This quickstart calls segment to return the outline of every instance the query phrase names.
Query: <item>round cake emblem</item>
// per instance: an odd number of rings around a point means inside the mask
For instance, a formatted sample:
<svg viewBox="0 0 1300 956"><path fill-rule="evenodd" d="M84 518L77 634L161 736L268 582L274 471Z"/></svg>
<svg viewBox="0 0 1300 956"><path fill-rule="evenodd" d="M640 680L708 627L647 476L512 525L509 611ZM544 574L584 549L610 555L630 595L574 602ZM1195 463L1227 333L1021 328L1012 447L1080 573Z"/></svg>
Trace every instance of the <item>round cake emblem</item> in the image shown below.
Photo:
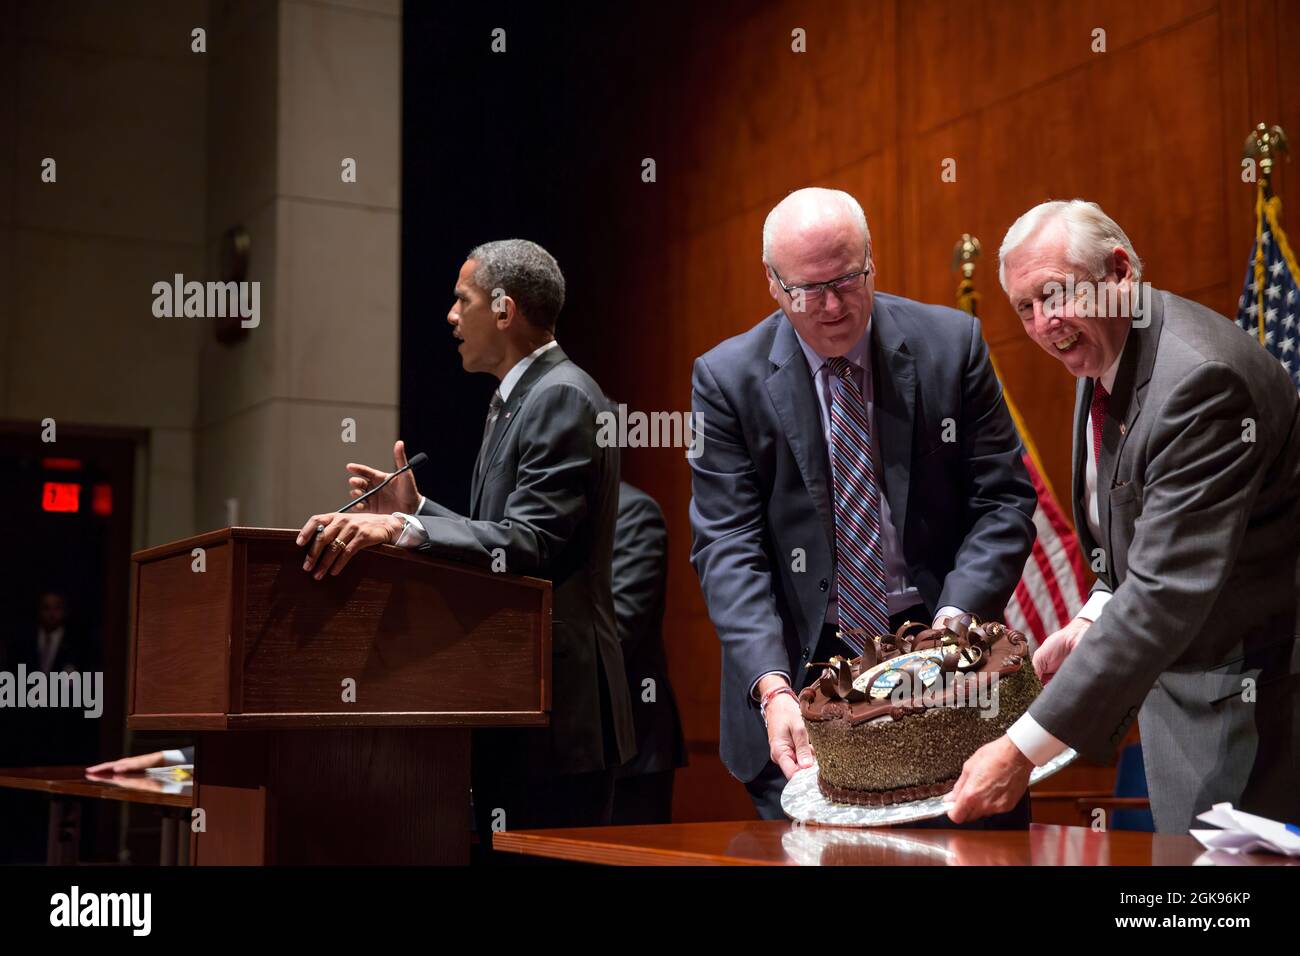
<svg viewBox="0 0 1300 956"><path fill-rule="evenodd" d="M929 688L941 675L943 653L941 649L924 649L919 651L903 654L880 663L859 675L853 682L854 689L878 700L888 698L903 681L903 671L911 669L925 688Z"/></svg>

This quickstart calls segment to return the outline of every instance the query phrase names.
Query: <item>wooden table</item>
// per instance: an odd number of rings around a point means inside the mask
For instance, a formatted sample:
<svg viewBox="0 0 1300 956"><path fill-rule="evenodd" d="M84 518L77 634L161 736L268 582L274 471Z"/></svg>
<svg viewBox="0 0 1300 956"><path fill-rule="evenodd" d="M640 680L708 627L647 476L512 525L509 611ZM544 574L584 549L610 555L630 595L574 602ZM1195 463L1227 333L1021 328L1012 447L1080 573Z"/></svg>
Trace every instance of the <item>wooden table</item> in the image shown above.
<svg viewBox="0 0 1300 956"><path fill-rule="evenodd" d="M984 831L833 828L795 825L787 821L737 821L622 827L582 828L504 832L493 835L493 849L561 860L614 865L819 865L901 866L975 865L1190 866L1204 850L1192 836L1119 831L1098 832L1089 828L1035 824L1027 831ZM1286 858L1257 855L1234 860L1264 865L1286 863Z"/></svg>
<svg viewBox="0 0 1300 956"><path fill-rule="evenodd" d="M178 792L167 792L158 779L142 774L110 775L87 777L83 766L52 766L54 767L0 768L0 787L43 792L49 796L49 826L47 842L47 861L51 866L76 864L80 839L81 799L111 800L159 807L162 815L161 865L185 864L188 857L188 828L178 824L189 819L195 801L192 783L183 783Z"/></svg>

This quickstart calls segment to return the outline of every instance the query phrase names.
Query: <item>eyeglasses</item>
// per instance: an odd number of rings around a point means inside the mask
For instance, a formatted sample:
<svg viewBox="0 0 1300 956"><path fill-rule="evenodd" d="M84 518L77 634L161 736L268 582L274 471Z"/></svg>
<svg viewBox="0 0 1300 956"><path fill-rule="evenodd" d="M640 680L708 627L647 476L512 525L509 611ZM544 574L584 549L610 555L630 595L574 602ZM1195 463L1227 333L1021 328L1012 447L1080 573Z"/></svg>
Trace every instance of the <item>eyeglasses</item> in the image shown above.
<svg viewBox="0 0 1300 956"><path fill-rule="evenodd" d="M866 279L871 273L871 269L865 265L868 260L864 260L864 269L824 281L788 286L773 267L769 264L769 268L784 292L791 297L800 292L805 300L817 300L824 296L828 289L834 289L836 293L841 295L861 290L865 285Z"/></svg>

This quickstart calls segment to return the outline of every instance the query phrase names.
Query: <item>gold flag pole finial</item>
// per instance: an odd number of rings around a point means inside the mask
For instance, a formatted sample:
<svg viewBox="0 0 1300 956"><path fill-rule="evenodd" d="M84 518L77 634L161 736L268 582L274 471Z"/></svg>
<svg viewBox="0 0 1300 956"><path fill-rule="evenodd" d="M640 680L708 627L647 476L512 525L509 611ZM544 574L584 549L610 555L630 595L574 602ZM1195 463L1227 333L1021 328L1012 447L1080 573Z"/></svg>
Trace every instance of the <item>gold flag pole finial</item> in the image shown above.
<svg viewBox="0 0 1300 956"><path fill-rule="evenodd" d="M1280 199L1273 194L1271 180L1274 164L1280 154L1285 154L1289 162L1289 147L1284 131L1277 124L1270 128L1261 122L1249 133L1244 146L1243 159L1255 162L1259 172L1255 199L1256 211L1255 249L1252 263L1256 301L1257 328L1256 333L1261 345L1266 344L1267 334L1265 324L1266 309L1264 299L1267 284L1265 280L1265 251L1263 245L1267 234L1276 234L1281 229L1276 220L1280 218Z"/></svg>
<svg viewBox="0 0 1300 956"><path fill-rule="evenodd" d="M981 245L977 238L968 233L964 233L955 245L952 258L952 271L960 271L962 277L957 290L957 307L972 315L976 315L979 295L974 288L973 278L976 260L981 256Z"/></svg>
<svg viewBox="0 0 1300 956"><path fill-rule="evenodd" d="M1285 154L1289 162L1289 147L1285 133L1280 126L1275 125L1270 128L1261 122L1251 131L1246 140L1243 152L1243 158L1254 160L1258 164L1260 186L1266 197L1272 197L1271 179L1274 163L1279 153Z"/></svg>
<svg viewBox="0 0 1300 956"><path fill-rule="evenodd" d="M975 260L981 256L981 246L979 240L968 233L964 233L954 246L952 266L953 271L960 270L965 278L969 278L973 276Z"/></svg>

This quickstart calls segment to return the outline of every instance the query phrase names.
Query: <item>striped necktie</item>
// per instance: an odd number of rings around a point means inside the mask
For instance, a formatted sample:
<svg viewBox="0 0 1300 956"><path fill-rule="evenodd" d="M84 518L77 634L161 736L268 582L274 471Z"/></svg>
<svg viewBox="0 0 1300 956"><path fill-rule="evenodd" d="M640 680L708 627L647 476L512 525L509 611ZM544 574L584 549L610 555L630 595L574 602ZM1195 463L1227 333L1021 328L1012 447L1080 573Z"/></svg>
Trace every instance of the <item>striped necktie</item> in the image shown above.
<svg viewBox="0 0 1300 956"><path fill-rule="evenodd" d="M840 638L859 656L870 638L888 632L889 619L884 570L880 497L871 450L870 426L857 375L857 367L844 357L835 357L825 363L838 379L832 391L831 428L831 456L834 497L837 595Z"/></svg>

